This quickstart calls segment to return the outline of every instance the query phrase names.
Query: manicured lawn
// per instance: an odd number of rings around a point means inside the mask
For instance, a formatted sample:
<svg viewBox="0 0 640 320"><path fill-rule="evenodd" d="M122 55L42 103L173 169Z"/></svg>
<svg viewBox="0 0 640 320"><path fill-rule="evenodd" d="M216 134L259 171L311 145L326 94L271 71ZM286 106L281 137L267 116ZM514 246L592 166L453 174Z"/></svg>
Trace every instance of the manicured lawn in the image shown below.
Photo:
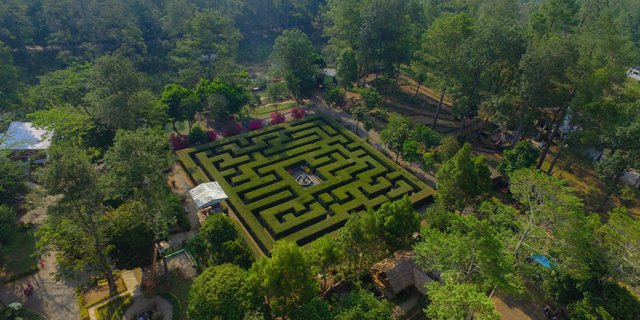
<svg viewBox="0 0 640 320"><path fill-rule="evenodd" d="M9 281L29 274L33 272L37 271L37 258L35 255L36 247L34 233L30 228L18 228L15 233L14 237L9 245L0 247L0 278L4 281Z"/></svg>
<svg viewBox="0 0 640 320"><path fill-rule="evenodd" d="M249 111L250 116L255 117L262 117L270 114L276 111L280 112L284 112L289 111L291 107L298 104L295 102L284 102L286 103L274 104L266 105L251 109Z"/></svg>
<svg viewBox="0 0 640 320"><path fill-rule="evenodd" d="M397 165L373 147L331 119L315 116L311 116L304 119L251 132L195 147L179 151L178 156L196 183L218 181L229 197L227 202L263 252L268 252L276 240L285 239L304 246L325 234L336 231L344 225L351 214L362 214L386 202L408 195L415 204L430 202L435 191ZM296 180L305 177L315 178L313 186L304 185Z"/></svg>

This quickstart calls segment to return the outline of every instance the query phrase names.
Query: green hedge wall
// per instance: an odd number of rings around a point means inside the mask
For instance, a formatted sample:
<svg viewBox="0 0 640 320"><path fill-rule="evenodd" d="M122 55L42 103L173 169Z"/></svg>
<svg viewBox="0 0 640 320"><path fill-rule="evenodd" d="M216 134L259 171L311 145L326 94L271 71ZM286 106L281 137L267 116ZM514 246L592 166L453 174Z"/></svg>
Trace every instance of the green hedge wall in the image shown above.
<svg viewBox="0 0 640 320"><path fill-rule="evenodd" d="M415 205L432 201L435 191L348 130L329 118L318 116L311 116L293 122L265 128L179 151L178 157L196 183L218 181L229 197L227 203L266 254L276 240L285 239L304 245L327 233L333 232L343 226L351 214L361 214L370 209L375 209L387 201L398 199L408 194ZM322 183L306 188L300 185L287 170L304 164L311 168Z"/></svg>

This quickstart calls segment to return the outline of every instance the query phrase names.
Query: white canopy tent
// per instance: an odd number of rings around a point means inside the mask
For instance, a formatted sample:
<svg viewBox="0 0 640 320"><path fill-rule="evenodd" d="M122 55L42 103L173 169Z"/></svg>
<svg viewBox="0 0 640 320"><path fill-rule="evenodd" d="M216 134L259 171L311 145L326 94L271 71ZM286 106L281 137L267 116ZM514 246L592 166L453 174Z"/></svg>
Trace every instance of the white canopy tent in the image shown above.
<svg viewBox="0 0 640 320"><path fill-rule="evenodd" d="M228 197L218 182L207 182L201 184L194 188L189 191L189 193L199 210L219 203L227 199Z"/></svg>

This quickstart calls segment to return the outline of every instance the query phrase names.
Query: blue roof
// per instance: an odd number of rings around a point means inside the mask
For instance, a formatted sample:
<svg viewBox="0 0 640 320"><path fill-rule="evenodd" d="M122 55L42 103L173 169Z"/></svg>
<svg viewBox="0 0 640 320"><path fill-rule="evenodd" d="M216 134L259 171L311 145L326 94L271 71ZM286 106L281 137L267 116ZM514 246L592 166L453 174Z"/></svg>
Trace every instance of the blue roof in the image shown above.
<svg viewBox="0 0 640 320"><path fill-rule="evenodd" d="M546 268L550 268L555 266L555 264L550 261L546 256L542 255L534 255L530 257L532 258L531 259L540 265Z"/></svg>

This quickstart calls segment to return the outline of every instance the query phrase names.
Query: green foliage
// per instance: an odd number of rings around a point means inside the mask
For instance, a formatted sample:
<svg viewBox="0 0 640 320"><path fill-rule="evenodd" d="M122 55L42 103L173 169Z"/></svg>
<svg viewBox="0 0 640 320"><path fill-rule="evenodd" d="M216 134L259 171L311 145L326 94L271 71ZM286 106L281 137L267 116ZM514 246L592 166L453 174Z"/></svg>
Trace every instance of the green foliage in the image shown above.
<svg viewBox="0 0 640 320"><path fill-rule="evenodd" d="M539 150L532 145L528 140L519 142L511 148L503 152L503 156L497 168L501 173L509 174L518 169L531 167L535 165L540 155Z"/></svg>
<svg viewBox="0 0 640 320"><path fill-rule="evenodd" d="M401 199L406 193L414 204L430 202L434 191L419 180L406 172L348 130L327 118L310 116L303 119L219 140L213 143L179 151L178 156L196 183L204 183L213 179L221 184L238 214L239 219L261 249L266 253L276 240L286 240L303 244L311 243L323 235L338 229L354 216L377 208L387 201ZM280 179L289 175L287 169L304 163L324 181L312 188L305 188L293 179ZM280 175L259 175L262 165L273 165L281 171ZM242 175L228 175L224 172L248 165L255 170L242 170ZM386 177L377 177L377 183L370 183L372 178L386 171ZM244 155L230 153L236 148L246 151ZM248 149L243 143L244 139L251 139L252 144ZM256 158L252 163L245 163L247 156ZM337 161L331 161L326 154L334 154ZM350 196L356 186L360 192ZM196 158L207 159L195 163ZM338 139L338 143L331 143L332 139ZM297 214L306 207L304 214ZM325 206L332 208L328 213ZM359 146L353 150L353 143ZM325 220L327 213L331 218ZM293 190L295 197L290 197ZM389 177L397 177L396 181Z"/></svg>
<svg viewBox="0 0 640 320"><path fill-rule="evenodd" d="M78 143L87 142L87 135L96 127L89 115L80 108L69 105L64 105L60 106L36 111L27 115L27 118L37 126L47 128L55 132L55 141L62 141Z"/></svg>
<svg viewBox="0 0 640 320"><path fill-rule="evenodd" d="M112 249L109 254L118 269L132 269L149 265L151 263L152 251L155 238L152 227L148 223L146 217L145 210L149 210L141 202L135 201L131 201L123 204L105 216L107 226L105 231L107 240Z"/></svg>
<svg viewBox="0 0 640 320"><path fill-rule="evenodd" d="M423 149L430 149L440 145L442 138L440 134L434 130L431 129L427 126L420 124L415 126L413 130L412 136L415 141L419 142Z"/></svg>
<svg viewBox="0 0 640 320"><path fill-rule="evenodd" d="M0 153L0 201L4 203L9 203L13 201L15 196L21 192L24 188L23 182L25 181L26 175L26 168L21 164L8 158L8 156Z"/></svg>
<svg viewBox="0 0 640 320"><path fill-rule="evenodd" d="M166 190L166 184L162 172L171 166L173 158L167 141L160 131L144 128L133 131L117 130L113 145L105 154L104 161L108 169L102 181L107 195L113 199L127 199L131 197L142 197L147 203L153 195L161 196L154 191L161 190Z"/></svg>
<svg viewBox="0 0 640 320"><path fill-rule="evenodd" d="M261 309L261 298L257 293L256 288L247 280L248 275L246 271L234 265L228 264L224 265L209 267L195 279L189 293L188 312L189 319L200 320L239 320L243 319L246 313L257 309Z"/></svg>
<svg viewBox="0 0 640 320"><path fill-rule="evenodd" d="M381 96L375 88L361 88L357 91L359 92L366 107L370 110L377 107L381 100Z"/></svg>
<svg viewBox="0 0 640 320"><path fill-rule="evenodd" d="M301 306L291 313L289 318L293 320L329 320L333 319L330 310L330 306L327 302L322 300L318 298L314 298L314 299L307 303Z"/></svg>
<svg viewBox="0 0 640 320"><path fill-rule="evenodd" d="M305 33L297 29L286 30L276 39L270 59L272 66L272 72L276 75L284 78L286 82L290 92L299 103L310 93L314 86L314 80L319 72L319 67L317 63L318 56L311 42Z"/></svg>
<svg viewBox="0 0 640 320"><path fill-rule="evenodd" d="M404 196L402 199L385 203L377 210L369 214L374 216L376 227L379 231L387 247L393 250L403 248L407 246L411 240L413 233L419 231L420 221L419 216L408 197Z"/></svg>
<svg viewBox="0 0 640 320"><path fill-rule="evenodd" d="M419 143L413 140L406 140L403 144L401 153L404 160L411 163L418 161L420 155L419 154Z"/></svg>
<svg viewBox="0 0 640 320"><path fill-rule="evenodd" d="M356 58L356 54L353 50L349 49L342 50L342 52L337 62L336 75L339 85L344 88L351 88L354 82L358 81L358 66Z"/></svg>
<svg viewBox="0 0 640 320"><path fill-rule="evenodd" d="M87 91L87 83L92 66L88 63L83 64L74 64L65 69L56 70L38 77L39 81L38 85L31 88L29 93L34 104L38 107L45 107L49 108L63 105L80 106Z"/></svg>
<svg viewBox="0 0 640 320"><path fill-rule="evenodd" d="M490 172L485 163L484 158L480 157L472 157L471 152L471 146L466 144L455 155L441 166L436 175L438 183L438 191L437 198L440 203L446 207L461 210L467 206L474 203L477 198L489 191L491 187Z"/></svg>
<svg viewBox="0 0 640 320"><path fill-rule="evenodd" d="M12 241L15 230L17 214L14 209L4 204L0 204L0 245L6 245Z"/></svg>
<svg viewBox="0 0 640 320"><path fill-rule="evenodd" d="M287 97L288 93L288 89L286 83L280 82L276 82L278 83L272 83L268 85L266 91L267 91L267 95L269 98L271 102L278 102L282 100Z"/></svg>
<svg viewBox="0 0 640 320"><path fill-rule="evenodd" d="M189 245L190 249L200 260L200 264L211 265L217 265L227 263L232 263L246 269L250 267L254 260L253 255L247 245L239 236L239 231L231 219L227 216L223 214L217 214L208 217L202 226L198 235L190 240Z"/></svg>
<svg viewBox="0 0 640 320"><path fill-rule="evenodd" d="M146 87L146 76L136 70L131 61L119 55L106 55L97 59L89 74L87 85L89 89L84 101L89 105L89 114L97 122L113 130L120 129L134 129L145 124L151 126L163 124L166 116L166 111L155 100L154 96Z"/></svg>
<svg viewBox="0 0 640 320"><path fill-rule="evenodd" d="M336 87L337 88L330 88L325 95L325 100L329 105L342 106L345 102L345 94L344 90L341 89Z"/></svg>
<svg viewBox="0 0 640 320"><path fill-rule="evenodd" d="M188 138L189 144L195 146L195 145L199 145L205 143L209 141L209 138L202 128L200 126L196 126L191 129L191 130L188 136Z"/></svg>
<svg viewBox="0 0 640 320"><path fill-rule="evenodd" d="M6 46L4 42L2 42L2 38L0 38L0 105L2 108L11 109L14 107L18 106L20 100L19 95L21 89L20 80L20 71L18 67L14 65L10 47Z"/></svg>
<svg viewBox="0 0 640 320"><path fill-rule="evenodd" d="M435 168L435 161L434 156L432 153L428 152L424 152L422 155L422 163L426 171L427 170L431 170Z"/></svg>
<svg viewBox="0 0 640 320"><path fill-rule="evenodd" d="M335 269L342 259L343 249L335 240L331 235L325 235L314 242L310 254L310 258L313 265L317 268L317 272L321 274L323 280L322 287L323 289L325 287L327 279L331 271Z"/></svg>
<svg viewBox="0 0 640 320"><path fill-rule="evenodd" d="M412 126L408 118L401 116L397 114L391 114L388 122L386 127L380 132L380 136L382 140L390 149L400 155L405 141L411 136L412 132Z"/></svg>
<svg viewBox="0 0 640 320"><path fill-rule="evenodd" d="M202 108L202 104L193 91L176 84L171 84L166 86L165 87L160 101L167 109L167 113L174 125L176 121L189 121L189 128L195 120L196 115Z"/></svg>
<svg viewBox="0 0 640 320"><path fill-rule="evenodd" d="M272 249L270 258L264 257L255 263L251 269L253 281L270 304L270 309L275 316L285 316L291 314L298 308L311 301L317 293L318 289L311 266L308 254L294 243L283 241L278 241Z"/></svg>
<svg viewBox="0 0 640 320"><path fill-rule="evenodd" d="M506 248L502 244L501 239L492 226L486 221L482 221L472 216L458 216L448 212L444 217L448 217L449 221L446 231L436 229L437 225L422 231L424 240L415 246L416 262L420 267L428 271L437 270L447 274L447 281L453 281L457 283L468 283L476 285L481 289L488 290L495 286L511 291L520 285L515 278L513 268L514 262L512 256L506 252Z"/></svg>
<svg viewBox="0 0 640 320"><path fill-rule="evenodd" d="M184 35L176 44L175 48L171 53L171 58L174 65L178 70L178 78L183 85L191 85L203 78L211 80L228 76L237 53L238 46L242 36L238 29L234 26L232 19L213 10L203 10L195 13L186 23L186 29Z"/></svg>
<svg viewBox="0 0 640 320"><path fill-rule="evenodd" d="M46 189L49 195L65 195L53 206L48 208L46 222L37 229L38 239L38 247L40 251L55 251L58 262L60 266L59 270L66 270L65 276L76 275L80 273L104 276L108 281L111 294L115 294L116 289L112 271L112 263L108 255L109 249L108 243L105 237L107 225L103 216L105 209L101 206L102 198L98 185L96 168L90 162L84 150L74 146L54 146L48 150L49 164L39 172L39 180Z"/></svg>
<svg viewBox="0 0 640 320"><path fill-rule="evenodd" d="M204 109L213 111L216 117L223 118L238 113L246 105L251 101L251 94L244 88L240 86L222 81L218 79L211 81L202 79L198 84L196 88L196 94L200 99L204 105Z"/></svg>
<svg viewBox="0 0 640 320"><path fill-rule="evenodd" d="M346 296L339 301L334 310L334 320L363 320L386 319L392 319L392 307L385 301L378 300L373 294L367 291L361 289L349 292Z"/></svg>
<svg viewBox="0 0 640 320"><path fill-rule="evenodd" d="M609 273L617 279L622 280L633 286L638 286L640 283L640 277L637 276L640 274L640 259L635 248L629 246L629 244L636 243L640 243L640 221L630 216L626 209L616 209L609 213L609 220L602 227L600 231L606 256L606 261L609 269Z"/></svg>
<svg viewBox="0 0 640 320"><path fill-rule="evenodd" d="M429 294L430 302L425 311L428 317L435 320L464 319L489 320L498 320L502 318L496 310L491 299L475 285L469 284L458 284L446 282L443 286L437 282L431 282L427 287Z"/></svg>
<svg viewBox="0 0 640 320"><path fill-rule="evenodd" d="M442 138L440 142L441 146L439 148L437 152L437 157L439 161L444 162L450 159L460 150L461 146L456 137L452 136L447 136Z"/></svg>

